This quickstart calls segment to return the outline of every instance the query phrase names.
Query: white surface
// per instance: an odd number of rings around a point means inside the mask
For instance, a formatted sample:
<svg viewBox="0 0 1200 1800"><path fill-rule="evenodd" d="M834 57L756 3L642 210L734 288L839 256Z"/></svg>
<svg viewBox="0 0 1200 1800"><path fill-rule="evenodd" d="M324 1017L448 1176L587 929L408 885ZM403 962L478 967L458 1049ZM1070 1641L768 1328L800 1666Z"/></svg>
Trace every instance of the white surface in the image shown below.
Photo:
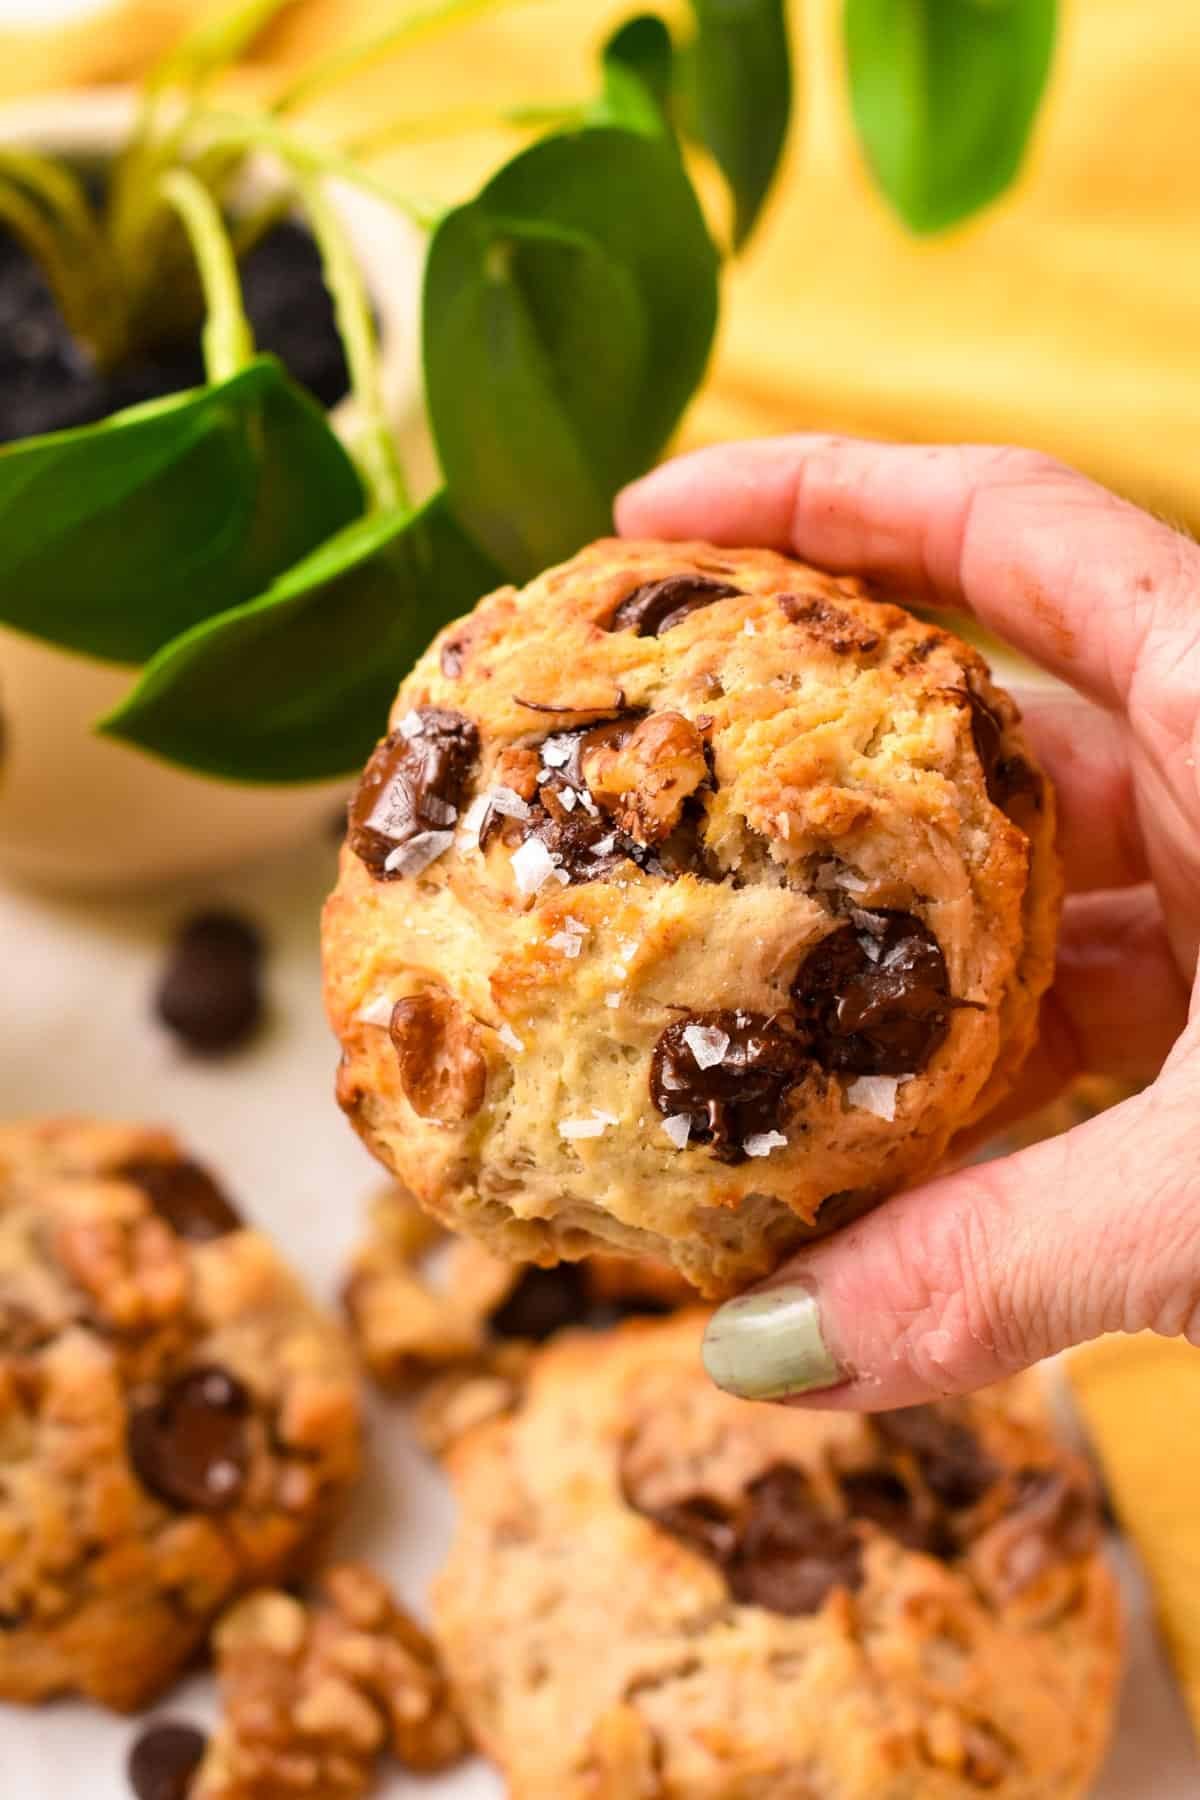
<svg viewBox="0 0 1200 1800"><path fill-rule="evenodd" d="M169 1122L224 1175L244 1209L275 1236L322 1297L332 1300L362 1205L381 1178L331 1100L335 1052L321 1013L317 964L317 915L334 871L332 846L223 881L210 881L137 902L52 901L0 888L0 1102L7 1117L72 1110ZM148 1001L171 922L199 903L243 905L269 932L271 1023L259 1045L243 1056L209 1066L181 1058L149 1020ZM451 1515L442 1485L407 1436L398 1408L377 1406L371 1468L341 1545L382 1568L421 1612L425 1586L443 1553ZM1130 1600L1130 1654L1118 1741L1094 1800L1196 1800L1200 1780L1182 1707L1149 1625L1141 1585L1127 1560L1123 1569ZM0 1795L5 1800L130 1800L122 1763L137 1726L72 1703L35 1711L0 1709ZM502 1790L492 1774L477 1765L433 1783L394 1778L378 1788L383 1800L419 1792L433 1800L493 1800ZM157 1710L203 1722L210 1716L211 1686L195 1678Z"/></svg>

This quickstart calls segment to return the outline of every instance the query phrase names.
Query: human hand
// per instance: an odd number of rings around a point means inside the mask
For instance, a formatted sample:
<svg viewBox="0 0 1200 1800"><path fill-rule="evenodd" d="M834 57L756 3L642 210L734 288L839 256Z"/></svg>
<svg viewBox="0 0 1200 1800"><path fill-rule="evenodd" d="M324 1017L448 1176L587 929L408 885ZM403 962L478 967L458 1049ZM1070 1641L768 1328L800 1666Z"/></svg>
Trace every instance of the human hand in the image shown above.
<svg viewBox="0 0 1200 1800"><path fill-rule="evenodd" d="M1067 892L1056 977L1017 1100L1030 1109L1084 1070L1151 1084L1135 1097L1052 1141L924 1183L790 1261L763 1286L717 1310L706 1341L705 1362L719 1384L752 1397L804 1396L810 1405L877 1410L973 1389L1066 1347L1110 1331L1151 1330L1200 1342L1200 987L1195 987L1200 930L1200 547L1064 466L1034 453L986 447L905 447L802 435L714 448L671 462L622 494L616 515L623 534L774 547L836 572L858 573L916 603L962 606L1072 688L1021 695L1029 738L1058 786Z"/></svg>

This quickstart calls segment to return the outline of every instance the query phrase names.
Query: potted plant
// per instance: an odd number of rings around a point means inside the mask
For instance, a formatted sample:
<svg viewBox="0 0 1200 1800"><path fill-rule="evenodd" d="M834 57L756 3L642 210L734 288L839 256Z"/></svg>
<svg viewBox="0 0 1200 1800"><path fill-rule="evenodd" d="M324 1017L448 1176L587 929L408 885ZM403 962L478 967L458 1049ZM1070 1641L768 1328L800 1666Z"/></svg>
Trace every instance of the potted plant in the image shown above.
<svg viewBox="0 0 1200 1800"><path fill-rule="evenodd" d="M78 191L61 188L61 165L0 155L0 207L56 275L68 318L99 318L97 292L72 299L69 278L82 261L101 270L100 242L142 244L136 287L150 299L141 329L159 329L164 262L200 270L208 380L204 386L91 426L0 451L0 622L66 654L124 665L122 693L100 723L105 748L165 780L195 783L178 804L187 829L202 790L226 819L245 803L280 830L292 800L356 769L376 739L398 679L432 634L493 584L522 579L607 528L613 492L658 455L704 373L717 317L720 253L690 177L685 149L698 144L722 170L730 198L723 240L734 251L751 233L785 141L791 99L784 0L693 0L693 30L680 42L657 16L639 15L604 44L597 93L572 106L518 108L511 121L539 133L463 204L430 218L421 310L424 402L441 476L430 498L411 503L385 395L371 297L328 177L377 188L361 159L312 145L293 119L298 102L410 36L481 9L490 0L438 0L302 78L266 111L231 113L208 103L206 79L280 0L244 0L233 17L202 29L151 83L139 126L115 167L105 219L85 219ZM345 343L358 421L354 461L276 363L253 356L230 235L251 234L282 200L231 209L232 185L249 153L274 156L317 241ZM915 223L913 156L891 143L886 81L873 54L888 38L887 7L848 0L859 124L884 188ZM50 874L74 875L70 774L53 773L41 846L67 844ZM120 878L136 871L103 863L103 847L85 878ZM213 835L221 854L243 846L220 824ZM174 849L150 871L180 866ZM14 743L8 781L21 770Z"/></svg>

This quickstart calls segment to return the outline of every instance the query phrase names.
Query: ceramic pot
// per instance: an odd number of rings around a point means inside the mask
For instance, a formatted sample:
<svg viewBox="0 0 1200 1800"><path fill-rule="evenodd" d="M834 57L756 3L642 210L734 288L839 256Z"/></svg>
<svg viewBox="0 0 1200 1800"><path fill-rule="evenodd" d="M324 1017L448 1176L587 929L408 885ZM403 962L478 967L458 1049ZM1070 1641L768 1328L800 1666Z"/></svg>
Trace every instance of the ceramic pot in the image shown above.
<svg viewBox="0 0 1200 1800"><path fill-rule="evenodd" d="M134 671L65 652L0 628L0 873L66 890L113 890L234 866L256 855L282 850L326 828L345 782L279 786L227 784L175 768L93 733L91 726L128 689ZM330 186L355 241L379 317L387 402L402 445L422 473L430 466L419 373L419 307L424 238L408 219L376 198L334 183ZM120 145L133 117L134 96L119 89L41 97L0 107L0 144L23 144L61 155L104 156ZM342 434L353 432L354 405L347 400L332 415ZM270 179L266 162L250 170L250 186Z"/></svg>

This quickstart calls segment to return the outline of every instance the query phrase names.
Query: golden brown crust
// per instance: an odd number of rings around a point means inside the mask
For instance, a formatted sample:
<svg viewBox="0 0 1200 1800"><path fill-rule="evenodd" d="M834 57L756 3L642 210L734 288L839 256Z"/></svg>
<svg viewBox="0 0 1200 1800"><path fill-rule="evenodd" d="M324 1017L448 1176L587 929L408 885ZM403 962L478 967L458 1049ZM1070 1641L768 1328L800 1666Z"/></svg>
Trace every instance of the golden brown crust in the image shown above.
<svg viewBox="0 0 1200 1800"><path fill-rule="evenodd" d="M862 1416L751 1405L715 1391L699 1367L700 1314L625 1327L602 1340L566 1337L540 1355L514 1411L463 1436L448 1458L460 1508L458 1534L435 1594L435 1632L473 1734L503 1770L513 1800L668 1800L970 1800L983 1790L1004 1800L1070 1800L1085 1793L1108 1736L1118 1670L1120 1627L1115 1585L1099 1548L1095 1499L1086 1467L1051 1441L1033 1377L936 1410L935 1429L948 1431L947 1461L928 1457ZM798 1474L827 1542L854 1572L790 1613L773 1609L782 1567L769 1564L755 1600L737 1598L736 1575L686 1537L686 1511L719 1534L781 1466ZM910 1490L911 1520L931 1519L949 1534L934 1550L909 1548L854 1495L889 1493L900 1482ZM987 1471L973 1488L973 1456Z"/></svg>
<svg viewBox="0 0 1200 1800"><path fill-rule="evenodd" d="M765 1271L852 1197L864 1205L933 1168L954 1131L998 1101L1027 1050L1052 967L1059 890L1052 797L1023 744L1016 709L971 647L863 589L766 552L714 550L706 545L602 542L527 586L494 594L436 642L402 687L391 716L398 742L423 708L464 719L454 781L475 755L449 824L423 837L430 859L372 868L348 846L323 927L328 1007L344 1052L338 1095L369 1145L435 1215L509 1257L546 1263L604 1248L668 1260L705 1293L724 1292ZM786 1013L805 956L854 915L907 914L938 941L954 1002L944 1039L911 1077L850 1094L854 1076L819 1061L787 1091L778 1136L741 1160L720 1160L708 1142L675 1143L649 1096L649 1065L663 1030L682 1010ZM561 885L568 868L527 847L534 808L552 846L555 801L538 766L574 730L622 714L627 722L581 745L569 834L586 804L614 843L592 878ZM387 1027L393 1006L428 995L472 1073L439 1117L410 1092ZM678 577L734 590L679 617L658 637L616 627L622 602ZM503 792L476 848L471 796Z"/></svg>
<svg viewBox="0 0 1200 1800"><path fill-rule="evenodd" d="M334 1324L319 1315L261 1235L240 1225L223 1196L165 1132L63 1119L0 1129L0 1697L31 1702L72 1690L119 1709L138 1707L166 1687L204 1638L217 1612L250 1584L286 1578L303 1568L332 1526L358 1470L360 1425L357 1386L348 1347ZM208 1399L217 1413L214 1453L202 1430ZM186 1417L202 1427L188 1437Z"/></svg>

